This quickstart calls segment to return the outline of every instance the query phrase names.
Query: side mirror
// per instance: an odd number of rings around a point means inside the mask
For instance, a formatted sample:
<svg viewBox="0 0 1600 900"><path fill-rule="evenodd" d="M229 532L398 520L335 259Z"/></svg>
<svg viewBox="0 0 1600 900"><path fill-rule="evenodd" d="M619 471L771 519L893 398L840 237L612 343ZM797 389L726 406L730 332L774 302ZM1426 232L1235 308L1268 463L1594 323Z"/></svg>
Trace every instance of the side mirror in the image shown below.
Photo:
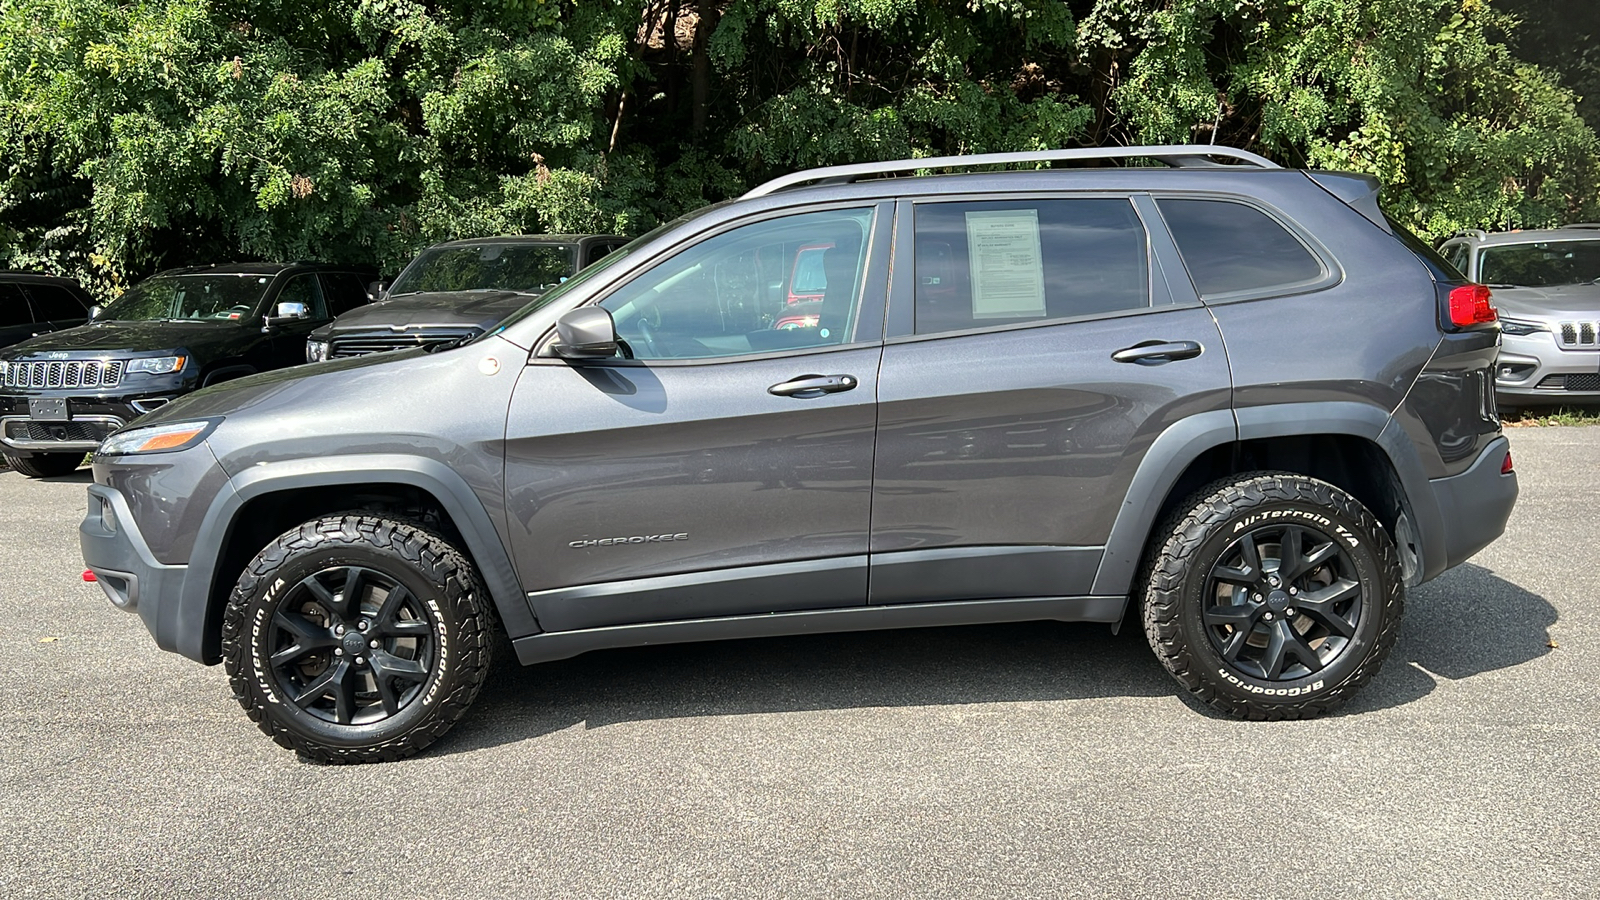
<svg viewBox="0 0 1600 900"><path fill-rule="evenodd" d="M301 320L309 318L309 311L307 305L301 302L286 301L277 303L273 313L264 318L263 331L266 331L277 325L292 321Z"/></svg>
<svg viewBox="0 0 1600 900"><path fill-rule="evenodd" d="M91 322L99 318L103 312L103 308L98 305L94 305L89 308L87 319Z"/></svg>
<svg viewBox="0 0 1600 900"><path fill-rule="evenodd" d="M619 347L614 322L609 311L601 307L589 306L569 311L558 319L556 327L558 340L551 348L558 356L571 360L587 360L608 358L616 355Z"/></svg>
<svg viewBox="0 0 1600 900"><path fill-rule="evenodd" d="M383 293L389 288L389 281L380 279L369 283L366 287L366 292L369 302L374 302L382 298Z"/></svg>

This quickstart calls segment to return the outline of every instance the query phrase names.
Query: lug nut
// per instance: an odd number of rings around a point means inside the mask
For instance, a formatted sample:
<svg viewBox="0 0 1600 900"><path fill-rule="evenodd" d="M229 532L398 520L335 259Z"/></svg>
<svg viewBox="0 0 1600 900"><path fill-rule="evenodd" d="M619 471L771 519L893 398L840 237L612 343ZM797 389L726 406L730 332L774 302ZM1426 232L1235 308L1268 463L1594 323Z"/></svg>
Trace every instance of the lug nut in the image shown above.
<svg viewBox="0 0 1600 900"><path fill-rule="evenodd" d="M335 656L342 656L344 652L342 648L335 648L333 652Z"/></svg>
<svg viewBox="0 0 1600 900"><path fill-rule="evenodd" d="M376 639L369 642L369 647L373 649L377 649L379 647L379 643Z"/></svg>
<svg viewBox="0 0 1600 900"><path fill-rule="evenodd" d="M345 630L342 625L335 625L334 630L334 634L337 636L342 636Z"/></svg>
<svg viewBox="0 0 1600 900"><path fill-rule="evenodd" d="M1292 617L1296 615L1296 611L1292 608L1287 608L1285 611L1285 616Z"/></svg>
<svg viewBox="0 0 1600 900"><path fill-rule="evenodd" d="M1291 587L1288 591L1288 595L1294 596L1298 594L1297 588Z"/></svg>
<svg viewBox="0 0 1600 900"><path fill-rule="evenodd" d="M356 665L361 665L365 664L364 658L359 656L355 658Z"/></svg>
<svg viewBox="0 0 1600 900"><path fill-rule="evenodd" d="M369 621L363 620L358 625L359 629L363 632L367 631L369 629L370 625Z"/></svg>
<svg viewBox="0 0 1600 900"><path fill-rule="evenodd" d="M1263 618L1267 621L1271 621L1274 617L1272 613L1270 612L1264 614Z"/></svg>

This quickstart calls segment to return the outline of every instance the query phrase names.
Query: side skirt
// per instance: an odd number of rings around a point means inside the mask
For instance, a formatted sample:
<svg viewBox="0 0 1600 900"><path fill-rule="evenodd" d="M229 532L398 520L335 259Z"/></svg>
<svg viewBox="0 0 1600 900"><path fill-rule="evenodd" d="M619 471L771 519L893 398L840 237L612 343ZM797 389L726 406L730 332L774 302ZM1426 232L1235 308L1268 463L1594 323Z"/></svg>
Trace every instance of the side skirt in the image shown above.
<svg viewBox="0 0 1600 900"><path fill-rule="evenodd" d="M999 623L1044 620L1113 623L1121 620L1127 598L1122 596L1093 596L1085 597L1052 597L869 606L638 624L535 634L512 641L521 664L528 665L573 657L593 650L702 641L906 628Z"/></svg>

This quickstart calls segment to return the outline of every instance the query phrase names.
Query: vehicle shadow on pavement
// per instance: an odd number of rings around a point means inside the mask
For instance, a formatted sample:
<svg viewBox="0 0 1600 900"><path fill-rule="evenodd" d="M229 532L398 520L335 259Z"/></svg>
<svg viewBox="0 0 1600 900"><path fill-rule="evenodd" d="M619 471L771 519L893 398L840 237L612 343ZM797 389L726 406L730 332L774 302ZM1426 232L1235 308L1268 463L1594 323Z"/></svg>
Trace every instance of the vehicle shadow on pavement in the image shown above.
<svg viewBox="0 0 1600 900"><path fill-rule="evenodd" d="M1136 622L1130 619L1115 637L1106 626L1047 622L801 636L610 650L531 667L519 667L506 643L473 713L431 752L463 752L525 740L581 724L591 729L621 722L692 716L716 716L880 707L953 705L1121 697L1177 697L1200 714L1221 718L1179 689L1153 657ZM1431 694L1437 677L1455 680L1528 662L1549 652L1547 630L1559 617L1551 603L1481 567L1467 564L1410 593L1402 633L1383 670L1341 712L1354 715L1404 705Z"/></svg>
<svg viewBox="0 0 1600 900"><path fill-rule="evenodd" d="M69 474L42 478L37 480L47 483L70 484L75 483L87 485L93 483L93 470L88 468L81 468Z"/></svg>
<svg viewBox="0 0 1600 900"><path fill-rule="evenodd" d="M1114 637L1106 625L1043 622L768 638L600 651L568 660L528 667L500 659L469 717L432 749L433 753L462 752L519 741L582 724L591 729L621 722L692 716L723 716L816 710L1065 700L1107 696L1156 697L1173 695L1175 686L1151 653L1138 626L1130 622Z"/></svg>
<svg viewBox="0 0 1600 900"><path fill-rule="evenodd" d="M1409 592L1401 635L1379 675L1344 708L1348 714L1399 706L1425 696L1435 690L1438 678L1454 681L1526 663L1550 653L1548 629L1560 618L1552 603L1478 565L1466 564L1448 572L1433 581Z"/></svg>

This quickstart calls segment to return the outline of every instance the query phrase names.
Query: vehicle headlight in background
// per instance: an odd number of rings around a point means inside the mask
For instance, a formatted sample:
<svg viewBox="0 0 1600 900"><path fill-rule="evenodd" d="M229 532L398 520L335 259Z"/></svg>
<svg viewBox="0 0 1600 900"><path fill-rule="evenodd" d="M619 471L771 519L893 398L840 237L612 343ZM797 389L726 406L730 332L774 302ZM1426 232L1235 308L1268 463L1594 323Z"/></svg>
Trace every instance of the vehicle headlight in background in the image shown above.
<svg viewBox="0 0 1600 900"><path fill-rule="evenodd" d="M329 341L312 340L308 340L306 346L306 362L318 362L328 359Z"/></svg>
<svg viewBox="0 0 1600 900"><path fill-rule="evenodd" d="M1551 329L1545 324L1501 317L1500 322L1502 333L1517 336L1529 335L1540 332L1547 332Z"/></svg>
<svg viewBox="0 0 1600 900"><path fill-rule="evenodd" d="M186 360L185 356L170 356L166 357L142 358L130 360L125 371L129 374L166 374L178 371L182 368Z"/></svg>
<svg viewBox="0 0 1600 900"><path fill-rule="evenodd" d="M176 451L186 449L199 443L214 426L217 420L200 420L131 428L116 433L104 440L95 452L96 456L104 456Z"/></svg>

